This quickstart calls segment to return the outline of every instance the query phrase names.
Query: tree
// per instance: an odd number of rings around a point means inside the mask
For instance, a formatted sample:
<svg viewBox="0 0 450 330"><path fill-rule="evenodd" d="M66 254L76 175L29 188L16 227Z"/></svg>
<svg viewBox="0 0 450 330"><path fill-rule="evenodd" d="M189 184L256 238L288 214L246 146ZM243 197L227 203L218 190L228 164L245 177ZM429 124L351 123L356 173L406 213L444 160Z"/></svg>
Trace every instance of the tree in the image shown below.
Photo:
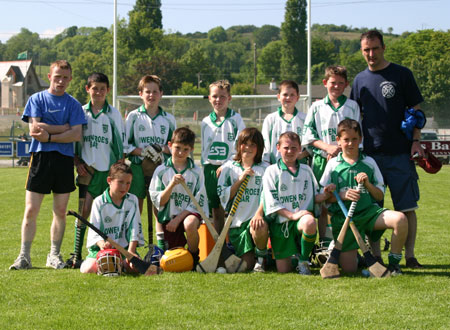
<svg viewBox="0 0 450 330"><path fill-rule="evenodd" d="M129 13L128 38L128 47L132 52L135 50L143 50L154 47L162 38L162 25L161 0L136 0L136 4Z"/></svg>
<svg viewBox="0 0 450 330"><path fill-rule="evenodd" d="M258 48L261 49L265 47L269 42L273 41L280 40L280 28L276 26L272 25L263 25L262 27L258 29L253 32L254 37L254 41L257 45Z"/></svg>
<svg viewBox="0 0 450 330"><path fill-rule="evenodd" d="M283 44L281 40L276 40L278 41L273 41L268 44L264 48L261 52L258 58L258 74L259 80L265 83L269 81L273 78L276 80L280 80L281 50Z"/></svg>
<svg viewBox="0 0 450 330"><path fill-rule="evenodd" d="M29 30L25 28L21 28L20 33L11 37L6 43L6 48L3 56L4 60L16 60L19 53L26 51L28 51L28 60L34 55L31 52L34 46L40 44L40 39L38 33L34 33Z"/></svg>
<svg viewBox="0 0 450 330"><path fill-rule="evenodd" d="M307 44L305 28L306 30L306 0L289 0L286 2L285 19L282 24L281 31L283 45L281 51L281 77L284 79L292 79L302 83L306 76L306 56Z"/></svg>
<svg viewBox="0 0 450 330"><path fill-rule="evenodd" d="M208 39L212 41L214 43L221 43L227 41L227 34L224 28L220 26L218 26L208 31Z"/></svg>

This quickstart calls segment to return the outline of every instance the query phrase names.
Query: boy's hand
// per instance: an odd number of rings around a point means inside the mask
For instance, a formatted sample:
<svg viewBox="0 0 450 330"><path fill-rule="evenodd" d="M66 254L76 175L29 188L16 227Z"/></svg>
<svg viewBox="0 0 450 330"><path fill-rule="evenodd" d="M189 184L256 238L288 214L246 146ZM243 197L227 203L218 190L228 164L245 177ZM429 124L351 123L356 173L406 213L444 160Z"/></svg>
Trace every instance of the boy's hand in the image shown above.
<svg viewBox="0 0 450 330"><path fill-rule="evenodd" d="M293 219L291 220L298 220L305 215L309 215L313 216L313 215L310 211L306 210L301 210L299 211L298 211L294 213L293 214Z"/></svg>
<svg viewBox="0 0 450 330"><path fill-rule="evenodd" d="M355 181L356 179L357 183L363 183L365 184L368 180L368 175L366 174L367 173L362 172L358 173L355 177Z"/></svg>
<svg viewBox="0 0 450 330"><path fill-rule="evenodd" d="M85 167L84 163L80 163L76 165L76 169L77 173L81 176L87 176L89 174Z"/></svg>
<svg viewBox="0 0 450 330"><path fill-rule="evenodd" d="M253 176L255 173L253 169L251 168L247 168L249 169L245 169L243 173L239 176L239 181L241 181L241 182L248 176Z"/></svg>
<svg viewBox="0 0 450 330"><path fill-rule="evenodd" d="M325 150L330 158L336 157L339 153L341 150L341 148L337 145L331 145L329 144ZM328 157L327 158L328 160Z"/></svg>
<svg viewBox="0 0 450 330"><path fill-rule="evenodd" d="M257 212L250 221L250 226L253 231L255 231L261 228L265 225L265 222L262 215L261 215Z"/></svg>
<svg viewBox="0 0 450 330"><path fill-rule="evenodd" d="M336 185L332 183L333 184L330 184L324 187L324 192L331 195L336 189Z"/></svg>
<svg viewBox="0 0 450 330"><path fill-rule="evenodd" d="M102 250L107 249L111 249L112 247L111 243L107 241L102 241L104 240L97 242L97 244L100 248Z"/></svg>
<svg viewBox="0 0 450 330"><path fill-rule="evenodd" d="M356 201L358 201L360 198L360 193L358 190L354 189L349 189L345 191L340 193L340 197L345 200Z"/></svg>
<svg viewBox="0 0 450 330"><path fill-rule="evenodd" d="M38 141L43 143L48 142L49 137L49 133L45 130L36 125L33 125L33 129L34 130L30 131L30 136Z"/></svg>
<svg viewBox="0 0 450 330"><path fill-rule="evenodd" d="M222 166L221 165L218 169L217 167L216 174L216 175L218 179L222 170Z"/></svg>
<svg viewBox="0 0 450 330"><path fill-rule="evenodd" d="M185 180L183 176L184 175L178 174L176 174L172 179L170 184L173 186L180 184L181 182L185 182Z"/></svg>
<svg viewBox="0 0 450 330"><path fill-rule="evenodd" d="M175 232L177 229L180 223L183 219L177 216L168 222L166 226L166 230L170 232Z"/></svg>

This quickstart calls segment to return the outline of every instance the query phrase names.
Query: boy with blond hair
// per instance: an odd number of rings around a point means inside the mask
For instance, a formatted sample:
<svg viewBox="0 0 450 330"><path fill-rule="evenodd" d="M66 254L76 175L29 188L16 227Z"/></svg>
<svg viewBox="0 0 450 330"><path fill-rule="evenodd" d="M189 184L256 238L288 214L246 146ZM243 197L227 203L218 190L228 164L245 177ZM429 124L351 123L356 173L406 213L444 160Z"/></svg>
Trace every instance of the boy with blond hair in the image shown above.
<svg viewBox="0 0 450 330"><path fill-rule="evenodd" d="M168 144L176 127L176 122L173 115L164 111L159 105L161 99L163 94L161 80L157 75L147 75L141 78L138 86L139 94L144 103L143 105L129 113L127 117L125 126L126 138L125 144L133 173L133 179L130 191L138 197L140 209L142 213L143 201L147 195L148 229L149 242L153 242L153 225L152 220L153 208L149 197L147 193L151 178L155 169L161 162L161 160L150 159L147 152L150 148L153 152L160 153L161 158L167 159L170 155ZM164 237L161 237L162 229L156 221L156 230L159 247L163 248ZM150 164L150 166L145 166L145 174L143 164Z"/></svg>
<svg viewBox="0 0 450 330"><path fill-rule="evenodd" d="M93 200L104 192L108 186L107 179L109 171L111 165L123 158L123 150L124 128L122 117L119 111L107 102L106 97L110 90L109 79L105 74L96 72L88 77L85 88L90 97L90 101L83 106L88 124L83 126L83 134L82 141L75 144L75 157L74 159L78 175L77 182L79 189L79 203L81 210L79 210L84 218L88 218L91 210ZM75 225L74 251L66 262L67 266L71 268L79 268L82 261L82 246L85 234L86 228L80 221L76 220Z"/></svg>
<svg viewBox="0 0 450 330"><path fill-rule="evenodd" d="M50 231L51 241L51 248L47 258L46 266L56 269L64 268L65 264L60 253L60 249L65 230L67 205L69 200L70 193L76 189L74 183L73 159L74 155L73 142L81 140L82 125L87 123L80 103L71 96L65 92L72 78L72 70L70 64L64 60L59 60L51 64L48 76L50 83L49 89L34 94L29 98L22 117L23 121L28 122L32 139L30 150L32 156L26 185L25 210L22 224L21 247L19 256L9 269L19 270L32 268L30 253L32 244L36 231L36 224L41 205L45 195L53 192L53 220Z"/></svg>
<svg viewBox="0 0 450 330"><path fill-rule="evenodd" d="M306 116L302 137L302 147L312 148L314 154L312 165L313 172L317 181L320 181L327 162L330 158L335 157L341 150L337 142L336 136L338 123L345 118L353 119L360 122L360 110L358 104L354 101L347 98L343 93L348 84L346 67L341 66L328 66L325 71L325 77L322 82L327 90L327 96L323 99L312 104ZM330 243L331 237L330 233L326 233L326 229L328 221L326 209L322 208L318 223L319 233L319 238L326 246Z"/></svg>
<svg viewBox="0 0 450 330"><path fill-rule="evenodd" d="M280 83L279 90L277 97L281 105L276 112L269 114L264 120L262 128L262 133L264 138L265 146L263 157L264 161L270 164L275 164L281 157L278 151L277 146L279 138L282 133L292 131L300 136L302 132L306 115L302 112L298 111L296 104L299 99L299 88L297 82L290 80L285 80ZM307 151L299 152L299 159L306 158L302 162L303 164L309 154Z"/></svg>
<svg viewBox="0 0 450 330"><path fill-rule="evenodd" d="M188 248L194 259L194 266L198 263L199 257L199 249L198 251L199 238L198 229L200 225L201 218L196 208L192 203L188 194L180 183L185 182L192 192L199 204L204 210L205 214L209 215L204 177L202 171L189 156L194 149L195 139L195 134L187 126L176 129L169 144L172 156L163 164L156 169L149 188L150 195L153 203L158 211L157 218L158 223L162 226L164 233L164 237L168 244L168 248L179 247L184 247L187 242Z"/></svg>
<svg viewBox="0 0 450 330"><path fill-rule="evenodd" d="M201 127L201 138L202 144L201 161L204 171L205 180L208 184L206 191L207 192L209 205L212 210L214 221L214 226L218 232L222 231L224 219L224 211L220 204L220 200L217 190L218 176L220 173L220 167L236 153L235 145L239 134L245 127L242 117L232 109L228 108L228 105L231 100L231 84L226 80L219 80L209 85L209 94L208 99L214 110L209 115L202 120Z"/></svg>

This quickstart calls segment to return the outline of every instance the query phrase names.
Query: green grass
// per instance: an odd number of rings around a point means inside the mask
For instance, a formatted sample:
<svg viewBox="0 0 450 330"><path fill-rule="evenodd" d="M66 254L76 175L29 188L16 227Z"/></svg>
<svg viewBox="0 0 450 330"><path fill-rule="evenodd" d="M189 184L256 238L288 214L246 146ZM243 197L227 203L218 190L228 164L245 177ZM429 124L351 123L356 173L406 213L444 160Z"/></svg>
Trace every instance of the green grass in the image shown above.
<svg viewBox="0 0 450 330"><path fill-rule="evenodd" d="M367 279L358 275L332 280L322 280L316 268L312 277L304 277L294 274L280 275L275 273L230 275L186 273L147 277L123 276L119 278L106 278L93 275L84 275L75 270L53 270L44 268L48 251L51 214L51 197L45 198L38 220L38 228L32 251L33 269L28 271L7 271L17 255L20 245L20 230L24 204L26 169L0 169L0 180L4 186L0 193L2 234L0 238L1 253L0 258L0 329L173 329L196 328L207 329L292 329L296 328L357 329L448 329L450 325L449 310L450 265L449 224L450 215L448 210L450 166L445 166L437 175L428 175L419 168L421 194L416 252L419 261L426 265L424 270L404 270L404 276L386 279ZM73 218L69 218L62 250L66 257L73 249ZM70 209L76 209L76 192L70 199Z"/></svg>

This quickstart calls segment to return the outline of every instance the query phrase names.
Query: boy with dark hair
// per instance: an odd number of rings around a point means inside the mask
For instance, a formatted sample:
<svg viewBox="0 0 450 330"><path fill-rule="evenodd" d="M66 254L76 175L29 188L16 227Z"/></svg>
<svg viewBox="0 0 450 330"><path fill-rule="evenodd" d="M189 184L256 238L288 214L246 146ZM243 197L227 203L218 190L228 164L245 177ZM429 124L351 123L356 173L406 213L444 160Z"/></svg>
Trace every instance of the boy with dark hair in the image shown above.
<svg viewBox="0 0 450 330"><path fill-rule="evenodd" d="M170 155L168 144L176 127L176 122L174 116L164 111L159 105L163 94L161 80L157 75L147 75L141 78L138 86L139 94L144 104L137 109L130 112L126 119L126 151L131 162L131 167L133 171L133 181L129 192L134 194L138 197L141 213L143 206L143 200L147 196L147 207L149 226L149 230L148 234L149 242L153 241L152 221L153 207L147 193L149 185L155 169L161 162L161 158L167 159ZM158 238L158 246L164 250L163 243L164 237L161 237L162 229L156 221L156 233L160 235ZM160 159L155 159L150 155L160 153Z"/></svg>
<svg viewBox="0 0 450 330"><path fill-rule="evenodd" d="M65 267L60 251L66 223L66 211L70 193L75 190L73 168L73 142L80 140L82 127L86 120L80 103L71 96L65 92L72 78L72 72L70 64L64 60L60 60L51 64L48 76L50 83L49 89L34 94L29 98L22 117L23 121L28 122L32 139L30 150L32 157L26 185L25 210L22 224L21 247L19 256L9 269L28 269L32 267L30 254L31 246L36 230L36 222L42 202L46 194L53 192L53 221L51 227L51 250L47 257L46 266L56 269L60 269Z"/></svg>
<svg viewBox="0 0 450 330"><path fill-rule="evenodd" d="M268 223L270 238L278 272L285 273L291 271L291 256L299 254L298 243L301 246L297 271L302 275L311 275L308 260L316 239L316 223L314 218L315 204L315 196L318 191L318 186L310 167L299 162L298 155L301 150L301 143L298 135L293 132L287 132L280 135L277 147L281 157L277 162L266 169L263 179L263 202L265 219Z"/></svg>
<svg viewBox="0 0 450 330"><path fill-rule="evenodd" d="M109 186L101 195L96 197L93 204L90 218L90 222L96 227L99 228L119 244L125 248L134 255L136 255L136 247L144 245L140 215L137 197L132 194L128 193L132 179L132 172L129 166L121 162L116 162L111 166L107 180ZM97 273L97 268L96 258L99 251L112 248L111 244L96 233L91 229L88 230L87 245L89 253L85 261L81 264L80 271L83 273ZM124 260L123 265L128 272L135 272L128 260Z"/></svg>
<svg viewBox="0 0 450 330"><path fill-rule="evenodd" d="M83 134L82 141L75 144L75 156L74 160L78 174L77 181L79 188L79 210L85 219L89 216L94 198L102 194L108 186L107 179L110 166L119 160L123 158L124 125L120 112L115 108L107 103L106 97L110 90L109 81L108 77L102 73L93 73L88 78L85 88L90 97L90 101L83 107L87 120L87 124L83 126ZM74 251L66 262L68 267L79 268L82 261L82 246L84 239L86 228L80 221L76 220L75 225Z"/></svg>
<svg viewBox="0 0 450 330"><path fill-rule="evenodd" d="M269 164L275 164L281 157L278 151L277 146L280 135L285 132L292 131L300 136L302 132L306 115L302 112L298 111L296 104L300 98L298 85L295 81L289 80L285 80L280 83L279 90L277 97L281 105L276 112L269 114L264 120L262 128L262 132L265 143L265 148L263 156L263 160ZM303 164L309 154L306 150L298 154L300 159L306 158L302 162Z"/></svg>
<svg viewBox="0 0 450 330"><path fill-rule="evenodd" d="M386 228L393 229L391 241L391 250L389 254L389 269L393 275L401 274L399 263L402 257L402 250L408 231L408 224L406 216L400 212L386 210L378 206L377 202L384 198L384 185L381 173L374 159L360 152L359 145L362 141L361 128L357 121L350 119L345 119L339 123L337 133L337 140L343 151L336 157L332 158L327 164L320 183L323 188L323 196L318 195L317 198L326 199L333 204L327 208L332 215L331 219L334 239L338 236L345 219L344 215L331 192L337 189L348 210L352 201L358 201L354 214L352 218L362 237L368 236L374 242L378 241ZM339 262L344 271L354 273L357 269L357 253L358 245L353 234L348 231L345 237ZM364 182L364 189L360 191L356 190L357 185Z"/></svg>
<svg viewBox="0 0 450 330"><path fill-rule="evenodd" d="M206 191L208 195L209 206L212 210L214 221L214 225L218 233L222 231L224 220L224 211L220 204L220 201L217 190L218 177L220 173L220 167L228 160L232 158L236 151L235 146L238 135L245 127L244 122L240 114L227 107L231 99L231 84L226 80L219 80L209 85L209 94L208 99L213 108L213 112L202 120L201 127L201 138L202 144L201 161L204 171L205 180L208 184Z"/></svg>
<svg viewBox="0 0 450 330"><path fill-rule="evenodd" d="M188 127L183 127L175 130L169 145L172 156L155 170L153 177L150 184L149 192L152 201L158 211L157 216L157 220L163 229L164 238L168 243L168 248L179 247L184 247L187 242L188 248L194 259L194 268L199 261L199 249L198 251L199 238L198 229L200 225L201 218L197 210L190 200L189 195L180 183L184 181L191 190L199 204L204 210L207 216L209 213L205 188L205 183L202 171L189 156L193 150L195 141L195 134Z"/></svg>
<svg viewBox="0 0 450 330"><path fill-rule="evenodd" d="M312 167L316 180L320 181L322 175L328 160L336 156L340 151L336 138L337 126L340 121L346 118L350 118L355 120L360 121L360 110L358 104L354 101L347 98L343 93L348 84L346 67L340 66L328 66L325 71L325 76L323 83L327 90L327 96L323 99L313 103L308 111L305 121L302 137L302 146L312 148L314 153ZM319 235L320 240L327 246L330 242L330 234L327 235L326 230L328 219L326 209L322 208L318 223Z"/></svg>

